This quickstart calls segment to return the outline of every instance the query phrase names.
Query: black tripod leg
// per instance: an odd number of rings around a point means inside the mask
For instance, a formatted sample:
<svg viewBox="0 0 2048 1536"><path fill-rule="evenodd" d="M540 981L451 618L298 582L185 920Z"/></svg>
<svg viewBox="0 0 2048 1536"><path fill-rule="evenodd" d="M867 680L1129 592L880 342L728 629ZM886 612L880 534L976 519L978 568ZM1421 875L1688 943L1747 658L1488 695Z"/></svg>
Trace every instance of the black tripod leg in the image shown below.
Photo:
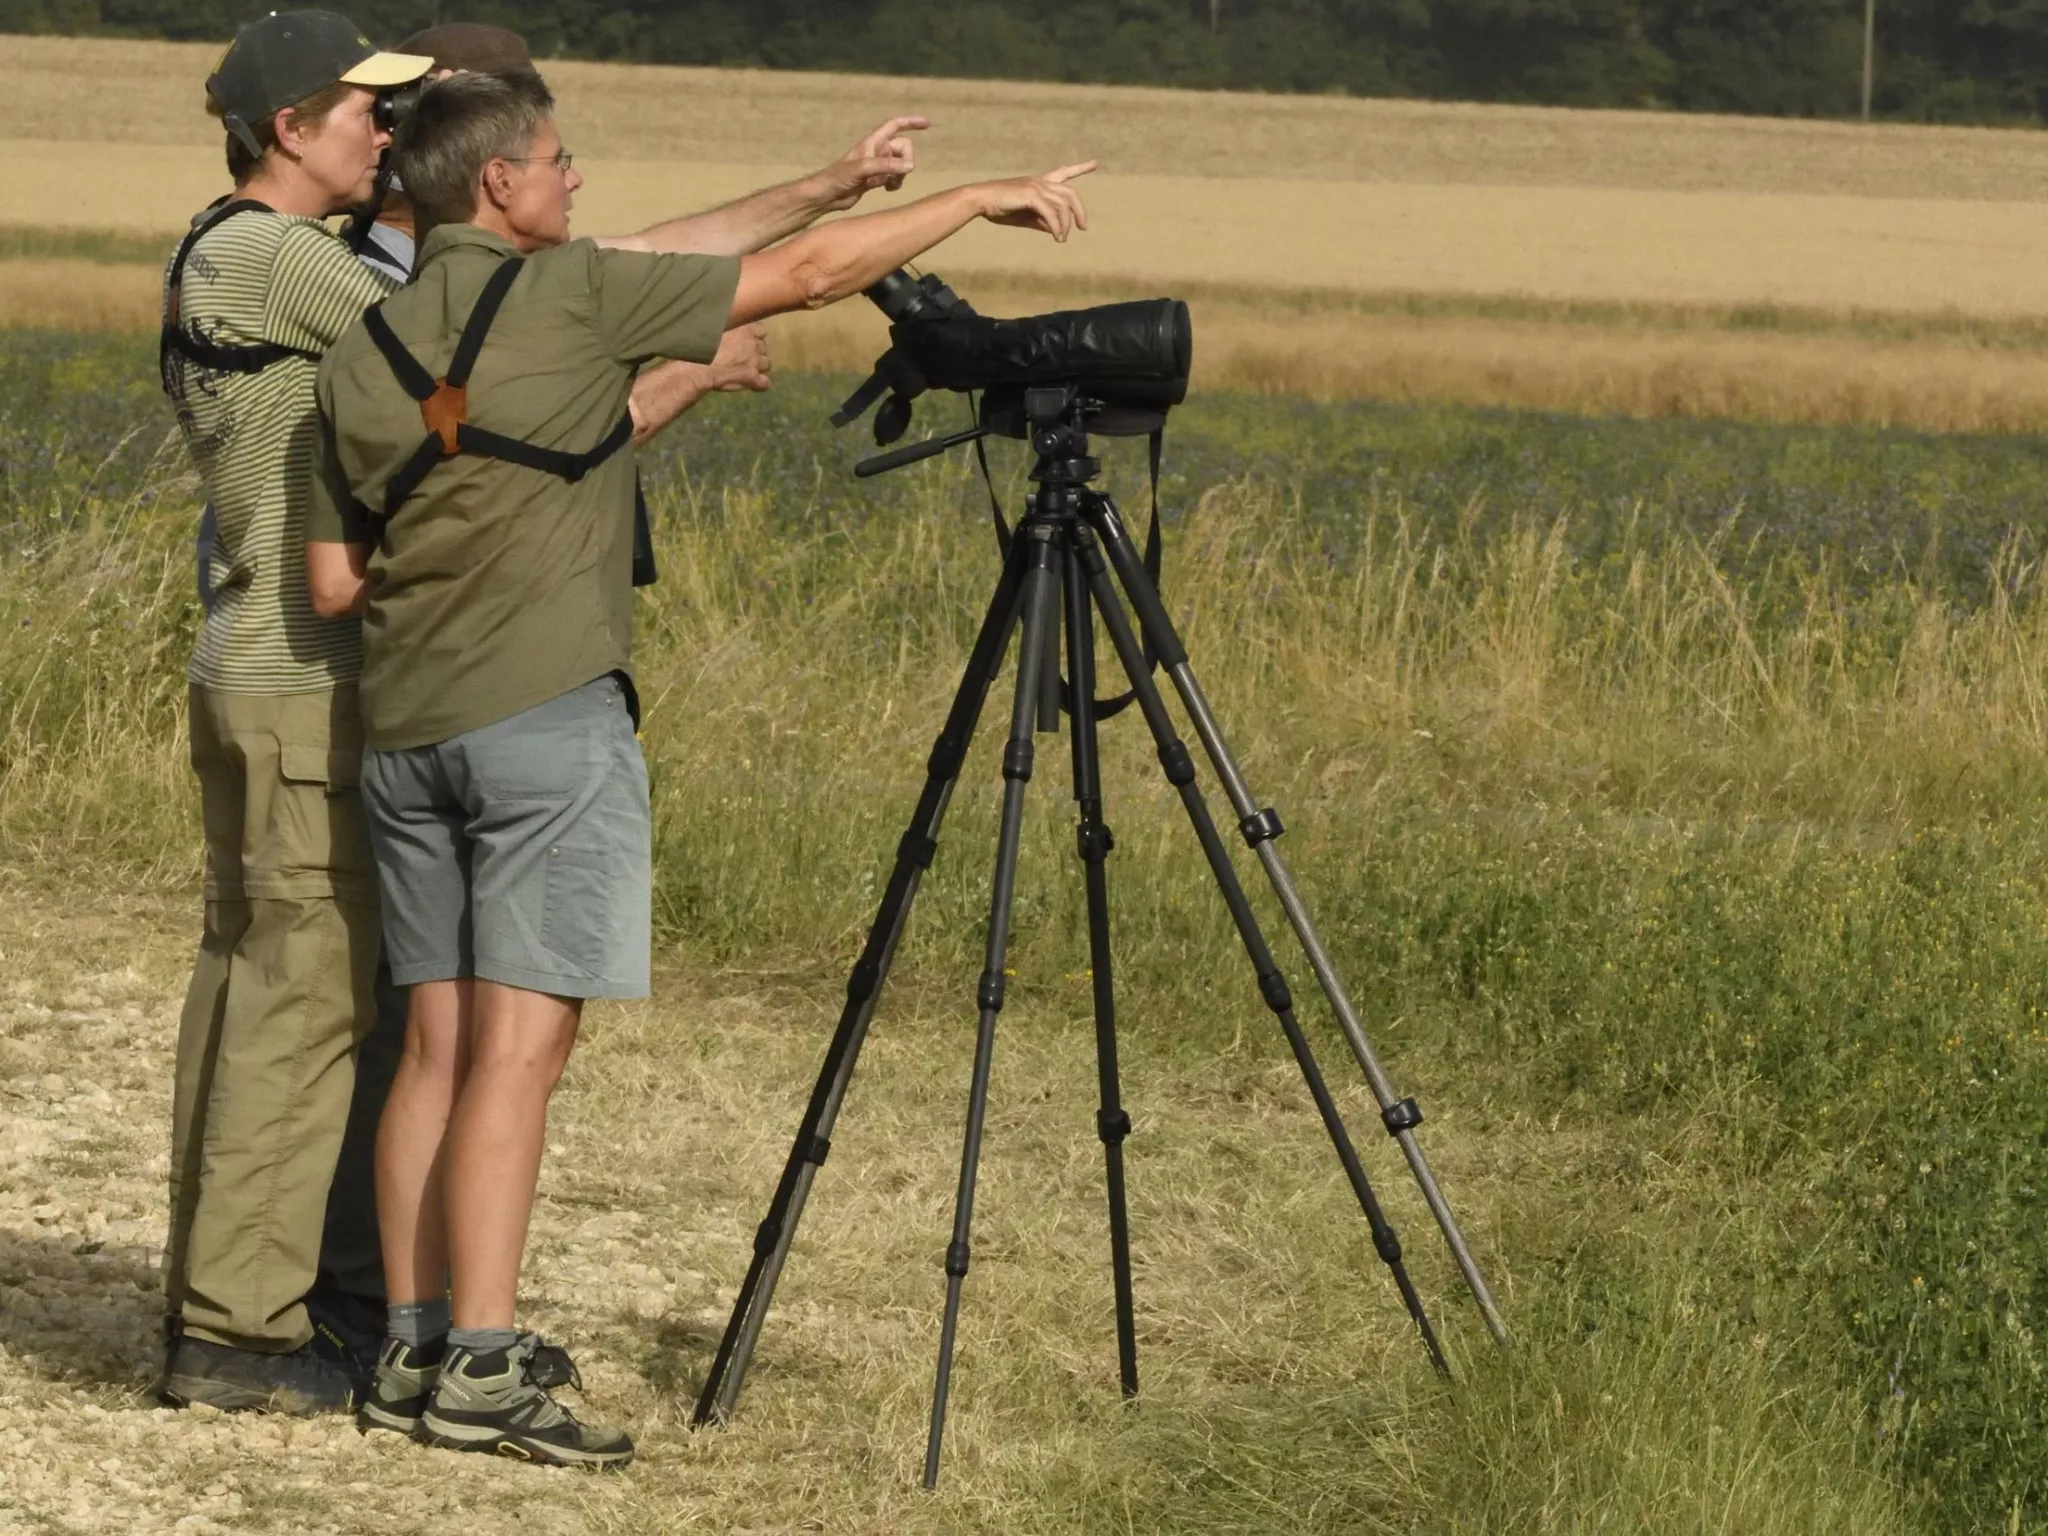
<svg viewBox="0 0 2048 1536"><path fill-rule="evenodd" d="M1123 1145L1131 1130L1130 1117L1121 1105L1105 860L1115 844L1109 827L1103 822L1094 692L1096 681L1092 606L1080 560L1070 553L1062 561L1065 624L1070 668L1074 797L1078 808L1077 846L1084 869L1100 1096L1097 1130L1104 1147L1120 1381L1125 1398L1137 1396L1138 1382Z"/></svg>
<svg viewBox="0 0 2048 1536"><path fill-rule="evenodd" d="M1406 1271L1399 1240L1377 1200L1311 1048L1294 1014L1291 993L1275 962L1198 786L1193 760L1175 731L1136 635L1110 581L1105 563L1093 536L1083 529L1074 536L1075 557L1082 565L1099 612L1155 740L1166 775L1178 791L1259 981L1261 994L1279 1022L1369 1226L1376 1250L1387 1266L1436 1370L1448 1378L1449 1370L1425 1308Z"/></svg>
<svg viewBox="0 0 2048 1536"><path fill-rule="evenodd" d="M1017 618L1024 570L1021 552L1006 563L943 728L929 756L927 778L862 953L849 978L846 1001L793 1146L755 1240L753 1255L694 1411L693 1424L700 1426L731 1413L812 1183L829 1150L829 1139L919 883L935 852L936 841L961 764Z"/></svg>
<svg viewBox="0 0 2048 1536"><path fill-rule="evenodd" d="M983 971L977 990L979 1018L953 1231L945 1257L947 1286L923 1482L926 1490L936 1488L963 1282L969 1268L974 1194L985 1121L996 1021L1005 1000L1005 962L1025 793L1033 768L1035 726L1041 702L1040 685L1045 658L1045 638L1054 625L1054 604L1058 599L1057 556L1050 528L1026 526L1013 542L1024 549L1023 614L1012 725L1003 760L1004 791Z"/></svg>
<svg viewBox="0 0 2048 1536"><path fill-rule="evenodd" d="M1283 829L1276 811L1258 805L1225 742L1214 715L1195 678L1183 644L1112 502L1098 495L1089 508L1090 521L1099 533L1152 651L1166 669L1238 817L1241 834L1254 849L1381 1109L1383 1123L1400 1147L1455 1260L1497 1343L1508 1344L1509 1336L1494 1297L1413 1133L1423 1116L1414 1098L1400 1098L1365 1034L1361 1020L1291 878L1276 841Z"/></svg>

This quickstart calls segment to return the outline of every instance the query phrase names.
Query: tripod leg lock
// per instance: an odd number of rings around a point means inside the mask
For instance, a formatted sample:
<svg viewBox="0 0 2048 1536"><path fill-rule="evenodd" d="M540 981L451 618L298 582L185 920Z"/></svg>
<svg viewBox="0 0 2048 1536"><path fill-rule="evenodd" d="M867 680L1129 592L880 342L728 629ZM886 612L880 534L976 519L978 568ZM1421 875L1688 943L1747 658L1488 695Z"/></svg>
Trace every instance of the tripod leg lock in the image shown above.
<svg viewBox="0 0 2048 1536"><path fill-rule="evenodd" d="M982 1010L992 1013L1001 1011L1005 1001L1005 978L999 971L984 970L977 987L977 1003Z"/></svg>
<svg viewBox="0 0 2048 1536"><path fill-rule="evenodd" d="M757 1228L754 1241L754 1251L757 1256L765 1256L773 1252L780 1240L782 1233L782 1222L772 1215L762 1221Z"/></svg>
<svg viewBox="0 0 2048 1536"><path fill-rule="evenodd" d="M1282 974L1276 970L1261 972L1257 980L1262 996L1269 1007L1276 1015L1288 1012L1292 1006L1291 992Z"/></svg>
<svg viewBox="0 0 2048 1536"><path fill-rule="evenodd" d="M942 733L935 741L927 761L927 773L933 779L950 780L957 778L964 760L967 744L965 739L957 739Z"/></svg>
<svg viewBox="0 0 2048 1536"><path fill-rule="evenodd" d="M1374 1227L1372 1235L1377 1254L1387 1265L1397 1265L1403 1261L1403 1249L1397 1235L1391 1226L1381 1223Z"/></svg>
<svg viewBox="0 0 2048 1536"><path fill-rule="evenodd" d="M1034 758L1034 744L1028 739L1010 741L1006 746L1003 757L1002 772L1005 780L1028 781L1032 778Z"/></svg>
<svg viewBox="0 0 2048 1536"><path fill-rule="evenodd" d="M1132 1123L1128 1112L1120 1108L1116 1110L1100 1110L1097 1117L1099 1138L1106 1145L1119 1144L1132 1134Z"/></svg>
<svg viewBox="0 0 2048 1536"><path fill-rule="evenodd" d="M898 854L899 860L921 869L928 869L934 860L938 845L936 840L914 831L906 833L899 843Z"/></svg>
<svg viewBox="0 0 2048 1536"><path fill-rule="evenodd" d="M1091 577L1105 575L1109 568L1103 552L1094 535L1093 530L1082 524L1074 528L1069 548L1078 559L1085 574Z"/></svg>
<svg viewBox="0 0 2048 1536"><path fill-rule="evenodd" d="M1159 747L1159 758L1169 782L1179 789L1194 782L1196 775L1194 762L1184 743L1177 738Z"/></svg>
<svg viewBox="0 0 2048 1536"><path fill-rule="evenodd" d="M946 1248L944 1268L947 1275L954 1278L963 1277L968 1273L970 1262L970 1245L963 1241L955 1241Z"/></svg>
<svg viewBox="0 0 2048 1536"><path fill-rule="evenodd" d="M1421 1125L1425 1117L1417 1101L1411 1097L1385 1108L1382 1117L1389 1134L1396 1137Z"/></svg>
<svg viewBox="0 0 2048 1536"><path fill-rule="evenodd" d="M804 1160L813 1166L822 1167L830 1156L831 1142L826 1136L815 1135L810 1138L804 1154Z"/></svg>
<svg viewBox="0 0 2048 1536"><path fill-rule="evenodd" d="M879 984L880 968L878 962L864 954L849 975L847 994L850 1005L858 1007L865 1004L874 994Z"/></svg>
<svg viewBox="0 0 2048 1536"><path fill-rule="evenodd" d="M1085 821L1077 826L1077 842L1080 859L1088 863L1102 863L1115 846L1113 835L1109 827L1099 822Z"/></svg>
<svg viewBox="0 0 2048 1536"><path fill-rule="evenodd" d="M1255 849L1264 843L1278 838L1286 831L1276 809L1269 807L1242 819L1240 823L1240 830L1248 846Z"/></svg>

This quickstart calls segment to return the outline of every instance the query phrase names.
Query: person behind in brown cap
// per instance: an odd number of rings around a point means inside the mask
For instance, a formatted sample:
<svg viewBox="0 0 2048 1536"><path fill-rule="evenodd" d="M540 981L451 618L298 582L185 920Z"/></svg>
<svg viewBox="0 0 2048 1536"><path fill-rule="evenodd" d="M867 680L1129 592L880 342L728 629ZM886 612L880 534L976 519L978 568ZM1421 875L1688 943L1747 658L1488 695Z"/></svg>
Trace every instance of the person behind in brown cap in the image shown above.
<svg viewBox="0 0 2048 1536"><path fill-rule="evenodd" d="M398 47L402 53L432 58L433 66L425 78L430 83L461 72L504 73L536 70L524 38L508 29L479 23L448 23L417 32ZM359 256L403 281L410 277L416 248L414 208L400 178L387 172L387 190L358 246Z"/></svg>
<svg viewBox="0 0 2048 1536"><path fill-rule="evenodd" d="M379 939L376 886L358 793L360 626L321 619L310 603L300 554L319 356L389 285L367 272L322 222L365 197L388 138L372 115L377 92L422 78L433 60L377 51L348 18L326 11L274 12L240 30L207 82L208 110L221 123L234 193L199 218L167 270L160 362L163 383L215 517L205 576L206 612L189 666L191 757L200 785L206 856L204 929L179 1031L173 1111L166 1365L159 1391L170 1402L305 1412L349 1406L350 1372L316 1350L307 1304L321 1262L323 1223L351 1099L355 1047L372 1025ZM378 1263L372 1226L366 1266Z"/></svg>

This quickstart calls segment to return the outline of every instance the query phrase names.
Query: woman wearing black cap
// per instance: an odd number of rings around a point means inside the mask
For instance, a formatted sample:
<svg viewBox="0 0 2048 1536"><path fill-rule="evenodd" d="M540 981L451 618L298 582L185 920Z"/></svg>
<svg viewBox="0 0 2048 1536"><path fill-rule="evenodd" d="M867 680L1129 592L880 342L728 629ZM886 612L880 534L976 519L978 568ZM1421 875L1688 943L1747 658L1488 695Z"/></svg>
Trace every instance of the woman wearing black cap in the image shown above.
<svg viewBox="0 0 2048 1536"><path fill-rule="evenodd" d="M358 626L320 619L310 607L301 555L319 355L392 285L368 271L322 222L367 197L388 135L375 122L376 93L421 78L431 58L378 52L349 19L326 11L275 12L242 29L207 82L208 110L222 122L235 193L197 220L166 275L162 382L218 522L205 576L207 611L188 671L193 765L200 781L207 854L204 931L181 1024L174 1103L171 1230L166 1272L171 1341L161 1392L171 1402L306 1413L349 1406L350 1373L315 1352L305 1299L315 1280L326 1204L350 1102L353 1048L376 1014L370 997L379 949L375 880L359 804Z"/></svg>

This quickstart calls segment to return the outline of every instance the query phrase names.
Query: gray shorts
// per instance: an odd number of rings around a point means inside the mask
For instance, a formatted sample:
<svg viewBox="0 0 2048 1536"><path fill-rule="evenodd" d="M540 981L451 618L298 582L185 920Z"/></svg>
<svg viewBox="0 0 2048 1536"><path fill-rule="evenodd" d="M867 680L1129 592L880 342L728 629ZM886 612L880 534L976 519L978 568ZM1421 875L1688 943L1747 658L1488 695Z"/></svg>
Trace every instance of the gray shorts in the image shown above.
<svg viewBox="0 0 2048 1536"><path fill-rule="evenodd" d="M562 997L643 997L650 991L651 839L647 773L620 682L609 675L514 716L427 747L365 753L361 788L382 899L384 935L394 981L403 985L471 976Z"/></svg>

